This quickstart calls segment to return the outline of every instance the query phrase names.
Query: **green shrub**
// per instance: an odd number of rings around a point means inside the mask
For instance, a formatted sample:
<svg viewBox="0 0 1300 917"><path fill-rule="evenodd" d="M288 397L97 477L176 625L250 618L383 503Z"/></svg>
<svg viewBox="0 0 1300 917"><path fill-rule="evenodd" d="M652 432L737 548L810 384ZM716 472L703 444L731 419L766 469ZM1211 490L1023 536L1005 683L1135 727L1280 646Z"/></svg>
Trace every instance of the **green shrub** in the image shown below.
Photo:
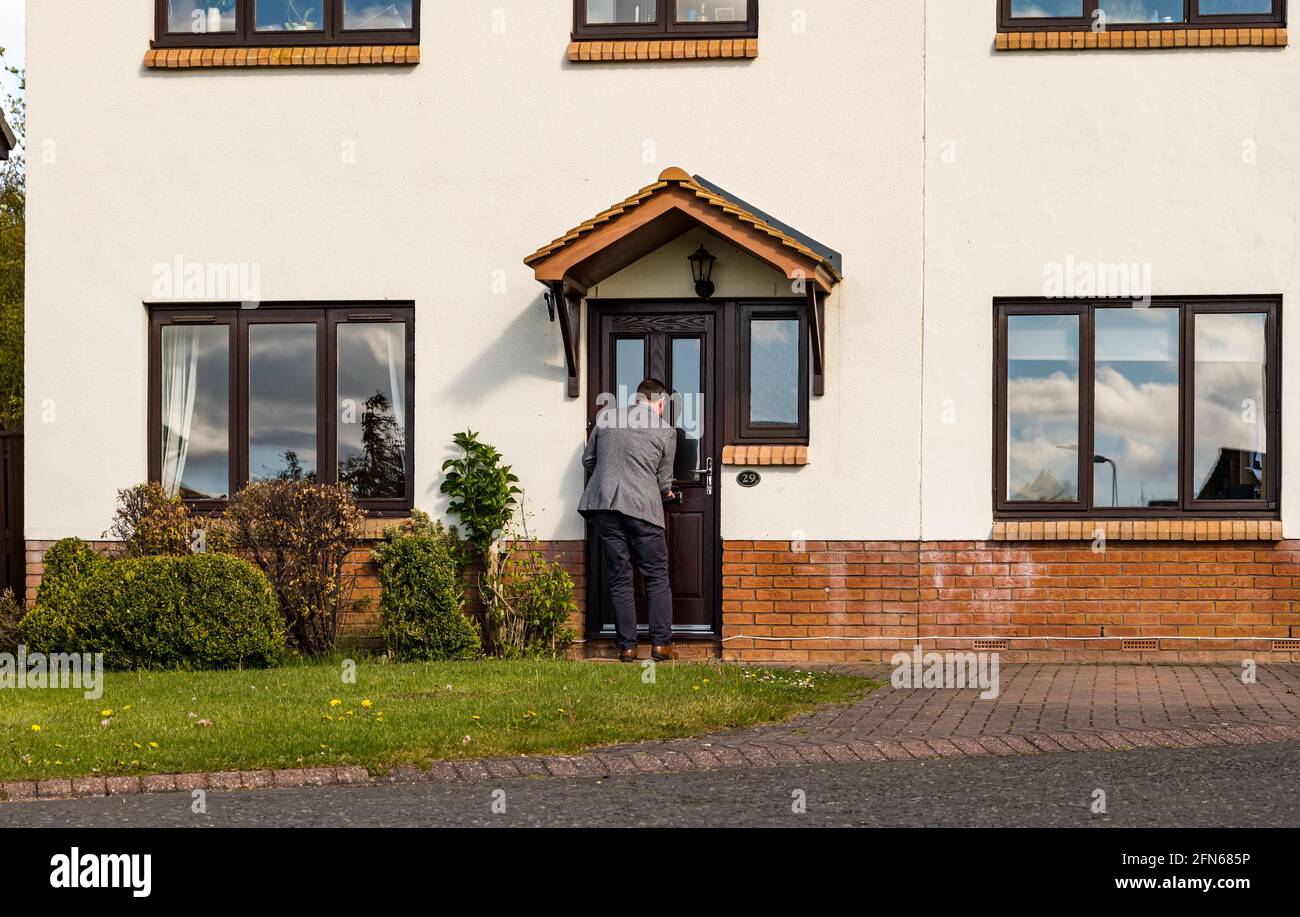
<svg viewBox="0 0 1300 917"><path fill-rule="evenodd" d="M26 612L22 602L16 598L11 589L5 588L0 594L0 652L16 653L20 641L19 634L19 624Z"/></svg>
<svg viewBox="0 0 1300 917"><path fill-rule="evenodd" d="M34 652L102 652L110 668L209 669L257 667L277 664L285 652L283 622L267 577L249 563L233 555L205 554L182 557L140 557L102 563L79 588L74 608L40 605L24 618L21 626L24 640Z"/></svg>
<svg viewBox="0 0 1300 917"><path fill-rule="evenodd" d="M501 618L503 655L531 657L559 655L574 640L574 632L566 625L576 608L574 583L559 561L549 562L539 553L516 545L516 551L503 563L497 605Z"/></svg>
<svg viewBox="0 0 1300 917"><path fill-rule="evenodd" d="M46 551L43 558L43 574L36 598L36 605L67 613L79 608L81 591L92 575L112 561L95 551L90 545L78 538L66 538L57 542Z"/></svg>
<svg viewBox="0 0 1300 917"><path fill-rule="evenodd" d="M196 536L196 527L188 509L179 496L169 496L158 482L152 482L117 491L117 508L112 525L106 535L122 543L125 554L129 557L154 556L184 556L191 553L191 545Z"/></svg>
<svg viewBox="0 0 1300 917"><path fill-rule="evenodd" d="M341 613L353 607L352 590L355 578L346 571L344 562L363 534L365 517L346 484L321 484L304 478L290 478L251 483L233 496L223 517L222 528L230 548L251 559L266 575L275 591L288 631L299 651L317 657L334 651Z"/></svg>
<svg viewBox="0 0 1300 917"><path fill-rule="evenodd" d="M474 626L464 613L464 584L458 538L439 523L431 525L427 516L417 511L409 524L386 530L383 539L373 552L382 589L380 634L392 655L401 660L448 660L472 658L480 653L480 642Z"/></svg>

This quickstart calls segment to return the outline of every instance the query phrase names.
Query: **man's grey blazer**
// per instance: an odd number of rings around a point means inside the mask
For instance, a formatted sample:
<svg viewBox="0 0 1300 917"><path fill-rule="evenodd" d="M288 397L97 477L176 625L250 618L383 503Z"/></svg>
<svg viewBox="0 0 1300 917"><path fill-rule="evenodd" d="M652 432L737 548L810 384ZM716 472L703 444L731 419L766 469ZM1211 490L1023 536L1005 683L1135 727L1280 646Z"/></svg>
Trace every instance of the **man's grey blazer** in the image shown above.
<svg viewBox="0 0 1300 917"><path fill-rule="evenodd" d="M616 411L601 412L587 443L581 463L592 475L579 504L579 512L586 516L601 510L614 510L664 528L663 496L671 490L677 438L675 429L645 404L638 404L621 415Z"/></svg>

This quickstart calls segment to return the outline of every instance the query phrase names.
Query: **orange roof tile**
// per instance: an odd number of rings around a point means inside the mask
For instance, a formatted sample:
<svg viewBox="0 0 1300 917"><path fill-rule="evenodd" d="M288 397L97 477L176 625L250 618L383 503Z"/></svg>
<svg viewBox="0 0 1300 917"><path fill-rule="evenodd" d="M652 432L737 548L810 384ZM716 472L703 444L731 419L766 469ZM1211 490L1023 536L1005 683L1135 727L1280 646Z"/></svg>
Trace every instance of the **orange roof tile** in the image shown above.
<svg viewBox="0 0 1300 917"><path fill-rule="evenodd" d="M826 257L742 207L702 186L685 171L675 166L663 171L656 182L641 189L633 195L615 204L546 245L524 259L525 264L531 266L545 259L598 228L614 221L669 187L677 186L715 207L732 219L750 226L770 236L781 244L812 260L837 282L843 278L834 264Z"/></svg>

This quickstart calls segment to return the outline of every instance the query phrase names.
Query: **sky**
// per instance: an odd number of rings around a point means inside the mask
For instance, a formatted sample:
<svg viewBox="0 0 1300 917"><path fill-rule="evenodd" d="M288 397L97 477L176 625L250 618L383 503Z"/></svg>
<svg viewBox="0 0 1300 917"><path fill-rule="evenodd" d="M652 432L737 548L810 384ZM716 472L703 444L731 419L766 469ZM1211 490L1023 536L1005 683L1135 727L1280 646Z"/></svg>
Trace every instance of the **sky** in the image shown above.
<svg viewBox="0 0 1300 917"><path fill-rule="evenodd" d="M25 0L0 0L0 47L6 48L6 62L21 68L24 64L25 45L24 34ZM6 73L0 76L0 83L9 94L17 90L17 79Z"/></svg>

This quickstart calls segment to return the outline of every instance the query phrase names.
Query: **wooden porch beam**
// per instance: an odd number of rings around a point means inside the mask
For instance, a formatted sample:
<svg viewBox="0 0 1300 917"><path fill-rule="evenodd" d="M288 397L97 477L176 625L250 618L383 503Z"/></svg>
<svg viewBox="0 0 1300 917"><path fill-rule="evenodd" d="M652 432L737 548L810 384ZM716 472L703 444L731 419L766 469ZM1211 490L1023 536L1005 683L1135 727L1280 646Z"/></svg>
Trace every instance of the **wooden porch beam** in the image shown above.
<svg viewBox="0 0 1300 917"><path fill-rule="evenodd" d="M821 397L825 392L825 330L824 297L819 295L817 287L811 283L807 285L809 327L810 331L812 363L812 395Z"/></svg>

